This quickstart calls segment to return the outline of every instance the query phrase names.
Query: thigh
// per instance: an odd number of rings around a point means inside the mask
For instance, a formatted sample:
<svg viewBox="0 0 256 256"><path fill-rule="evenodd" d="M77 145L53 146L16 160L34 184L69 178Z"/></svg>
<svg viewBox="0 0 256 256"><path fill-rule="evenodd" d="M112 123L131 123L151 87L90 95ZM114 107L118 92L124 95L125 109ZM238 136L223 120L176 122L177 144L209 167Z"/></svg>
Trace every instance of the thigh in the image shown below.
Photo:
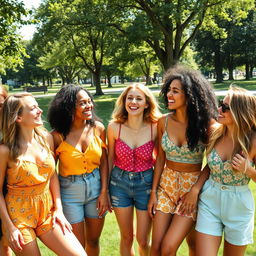
<svg viewBox="0 0 256 256"><path fill-rule="evenodd" d="M193 219L187 217L174 214L173 219L172 217L171 223L164 237L162 244L163 248L169 249L166 248L170 247L174 249L178 249L178 248L184 239L189 233L193 227L194 223Z"/></svg>
<svg viewBox="0 0 256 256"><path fill-rule="evenodd" d="M30 255L37 256L41 256L40 251L38 247L37 242L38 241L34 240L33 241L23 246L23 250L21 251L15 251L15 255L18 256L32 256Z"/></svg>
<svg viewBox="0 0 256 256"><path fill-rule="evenodd" d="M109 191L110 191L110 195L112 206L118 208L125 207L130 207L134 205L133 198L132 199L131 193L129 177L126 172L116 167L111 172Z"/></svg>
<svg viewBox="0 0 256 256"><path fill-rule="evenodd" d="M245 250L246 252L246 247L248 246L244 245L246 246L239 246L228 243L230 242L225 241L224 244L224 251L223 255L226 256L244 256Z"/></svg>
<svg viewBox="0 0 256 256"><path fill-rule="evenodd" d="M85 221L85 230L86 236L85 234L86 241L98 240L100 237L101 233L103 229L105 219L104 217L102 218L97 218L99 219L91 218L86 218Z"/></svg>
<svg viewBox="0 0 256 256"><path fill-rule="evenodd" d="M152 239L152 246L156 245L156 247L159 247L167 231L173 216L172 214L168 213L164 213L158 210L157 210L155 215L153 219Z"/></svg>
<svg viewBox="0 0 256 256"><path fill-rule="evenodd" d="M220 236L214 236L198 232L196 232L196 255L199 256L206 256L204 255L211 256L217 256L218 252L221 242L222 237Z"/></svg>
<svg viewBox="0 0 256 256"><path fill-rule="evenodd" d="M145 211L149 208L147 207L150 195L152 185L153 173L153 169L149 169L151 170L144 171L140 173L137 173L137 176L135 180L134 178L134 193L133 197L135 208L142 211Z"/></svg>
<svg viewBox="0 0 256 256"><path fill-rule="evenodd" d="M114 210L119 227L121 235L124 236L133 236L133 222L134 208L132 207L126 207L122 208L114 208Z"/></svg>
<svg viewBox="0 0 256 256"><path fill-rule="evenodd" d="M78 223L72 224L71 223L72 227L72 231L83 247L84 249L85 247L85 222L83 221Z"/></svg>
<svg viewBox="0 0 256 256"><path fill-rule="evenodd" d="M137 222L136 232L137 240L148 241L150 232L151 230L151 226L152 222L150 217L147 211L136 210L136 219L137 217L136 224Z"/></svg>
<svg viewBox="0 0 256 256"><path fill-rule="evenodd" d="M73 181L71 177L65 177L59 176L60 186L61 197L63 208L64 215L71 224L78 223L82 222L84 219L84 205L86 197L86 184L84 180L82 178L78 177L74 179Z"/></svg>
<svg viewBox="0 0 256 256"><path fill-rule="evenodd" d="M61 229L59 225L56 225L55 228L44 234L39 237L42 242L50 249L55 253L58 255L65 256L86 256L86 254L82 246L72 232L67 232L64 234Z"/></svg>

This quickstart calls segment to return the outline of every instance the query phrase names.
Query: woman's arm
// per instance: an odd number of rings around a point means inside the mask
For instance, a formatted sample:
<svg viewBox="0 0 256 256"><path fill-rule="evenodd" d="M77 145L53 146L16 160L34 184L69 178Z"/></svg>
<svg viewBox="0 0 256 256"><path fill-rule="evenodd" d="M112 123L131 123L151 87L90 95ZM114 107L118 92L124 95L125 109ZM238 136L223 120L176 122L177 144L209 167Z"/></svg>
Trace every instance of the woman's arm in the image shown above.
<svg viewBox="0 0 256 256"><path fill-rule="evenodd" d="M162 117L158 122L157 128L158 152L154 169L154 174L152 186L151 193L148 205L148 211L151 217L155 214L157 203L157 190L163 170L165 163L166 160L165 153L162 148L161 143L162 137L164 130L165 117Z"/></svg>
<svg viewBox="0 0 256 256"><path fill-rule="evenodd" d="M70 233L72 229L72 228L68 221L66 219L63 213L62 205L61 201L60 190L60 186L57 174L55 171L54 173L50 180L50 189L52 196L54 208L53 217L53 227L58 223L62 229L62 230L65 235L66 228ZM54 143L54 138L52 135L48 133L47 136L47 140L51 149L53 152L55 144Z"/></svg>
<svg viewBox="0 0 256 256"><path fill-rule="evenodd" d="M7 239L10 246L14 251L21 251L24 244L23 236L22 235L20 231L16 227L13 223L9 216L6 206L5 200L3 194L3 186L6 174L6 171L8 167L9 155L9 150L6 146L2 145L0 145L0 206L1 204L0 211L0 217L2 220L2 225L4 225L6 229L7 233Z"/></svg>
<svg viewBox="0 0 256 256"><path fill-rule="evenodd" d="M99 216L102 216L107 210L111 211L109 196L108 191L108 190L109 170L107 153L107 149L103 147L102 150L102 155L100 161L100 167L99 165L100 170L101 180L101 191L100 196L99 196L97 205L98 211ZM100 134L100 137L104 144L106 145L106 134L105 129L102 123L97 122Z"/></svg>
<svg viewBox="0 0 256 256"><path fill-rule="evenodd" d="M117 124L115 123L110 123L108 126L107 134L108 146L108 161L109 171L110 173L113 167L114 157L115 151L114 153L115 147L115 143L116 137L115 139L116 129Z"/></svg>

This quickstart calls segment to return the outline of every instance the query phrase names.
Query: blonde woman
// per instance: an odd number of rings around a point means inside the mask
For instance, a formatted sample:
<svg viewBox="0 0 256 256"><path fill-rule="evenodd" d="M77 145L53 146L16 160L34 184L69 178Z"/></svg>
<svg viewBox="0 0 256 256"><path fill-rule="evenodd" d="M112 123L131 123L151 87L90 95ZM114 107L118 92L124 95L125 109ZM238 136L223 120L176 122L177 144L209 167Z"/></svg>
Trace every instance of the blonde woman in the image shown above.
<svg viewBox="0 0 256 256"><path fill-rule="evenodd" d="M117 99L111 122L108 127L108 131L109 169L112 170L110 181L110 190L111 200L118 223L121 235L120 252L121 256L130 255L134 255L133 244L133 240L134 232L133 228L134 214L134 207L136 210L137 223L136 230L136 238L138 242L140 255L148 255L149 251L149 235L151 228L151 221L147 211L147 205L151 189L153 174L153 168L154 160L153 153L156 145L157 131L156 123L160 116L157 103L153 95L148 88L140 84L134 84L128 86Z"/></svg>
<svg viewBox="0 0 256 256"><path fill-rule="evenodd" d="M48 247L58 255L86 255L82 247L71 231L70 225L66 220L63 214L60 196L58 178L55 172L55 162L52 155L53 143L52 137L42 127L42 121L41 117L42 111L31 94L26 93L9 96L4 103L2 110L0 126L2 134L2 142L0 149L0 216L3 222L4 234L5 239L16 255L31 255L38 256L40 253L36 240L37 236ZM2 192L3 183L6 176L7 178L7 194L5 199Z"/></svg>
<svg viewBox="0 0 256 256"><path fill-rule="evenodd" d="M256 97L251 94L246 90L235 87L231 87L219 108L218 123L212 133L207 151L207 158L210 169L210 177L204 185L200 197L198 208L198 214L196 228L197 232L196 247L196 255L201 256L207 255L214 256L218 254L218 250L220 246L223 232L224 232L224 255L231 256L240 256L244 255L247 245L253 242L254 214L254 200L251 192L248 186L250 179L256 182L256 171L253 166L256 162Z"/></svg>

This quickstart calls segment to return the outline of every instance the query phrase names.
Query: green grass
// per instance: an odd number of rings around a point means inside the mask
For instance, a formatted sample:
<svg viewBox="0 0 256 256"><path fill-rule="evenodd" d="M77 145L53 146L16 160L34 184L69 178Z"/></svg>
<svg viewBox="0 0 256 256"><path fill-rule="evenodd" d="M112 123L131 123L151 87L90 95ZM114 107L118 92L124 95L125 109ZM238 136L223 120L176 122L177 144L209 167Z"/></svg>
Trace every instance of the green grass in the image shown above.
<svg viewBox="0 0 256 256"><path fill-rule="evenodd" d="M101 236L101 240L100 244L101 248L101 256L115 256L119 255L119 247L120 235L116 220L115 219L114 213L110 214L107 214L103 232ZM96 107L96 111L97 115L101 118L106 128L108 123L111 118L111 114L114 107L115 102L118 96L119 95L113 94L95 97ZM50 100L53 98L51 97L47 97L43 98L37 98L40 107L44 110L43 116L45 120L46 120L47 112ZM43 256L49 256L56 255L48 249L39 241L41 252ZM187 246L184 241L178 252L177 256L188 256L188 251ZM246 252L245 256L256 256L256 244L252 245L249 245ZM252 182L250 185L253 192L254 197L256 200L256 184ZM50 129L50 125L46 122L45 125L47 129ZM254 232L254 239L256 242L256 229ZM222 247L221 249L218 255L222 255ZM136 256L138 253L136 250Z"/></svg>
<svg viewBox="0 0 256 256"><path fill-rule="evenodd" d="M255 78L253 79L248 81L244 80L239 80L227 81L229 80L222 82L224 83L213 83L213 85L215 90L227 90L229 88L230 84L233 84L245 88L243 89L252 90L256 90L256 80Z"/></svg>

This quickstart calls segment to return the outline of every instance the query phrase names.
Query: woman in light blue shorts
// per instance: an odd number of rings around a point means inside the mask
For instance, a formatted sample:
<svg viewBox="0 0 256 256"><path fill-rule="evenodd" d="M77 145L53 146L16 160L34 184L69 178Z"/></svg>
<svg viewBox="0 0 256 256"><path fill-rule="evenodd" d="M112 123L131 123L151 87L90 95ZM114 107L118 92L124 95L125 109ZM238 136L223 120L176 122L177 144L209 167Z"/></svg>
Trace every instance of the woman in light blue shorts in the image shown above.
<svg viewBox="0 0 256 256"><path fill-rule="evenodd" d="M250 179L256 182L256 171L254 167L256 159L256 97L251 94L246 90L231 86L227 95L224 99L219 108L218 125L217 123L212 132L207 150L207 155L208 165L210 169L210 176L202 188L198 206L198 214L196 228L197 232L196 243L196 256L217 256L221 241L224 232L224 255L237 256L244 255L247 245L253 242L254 214L254 200L251 192L248 186Z"/></svg>

